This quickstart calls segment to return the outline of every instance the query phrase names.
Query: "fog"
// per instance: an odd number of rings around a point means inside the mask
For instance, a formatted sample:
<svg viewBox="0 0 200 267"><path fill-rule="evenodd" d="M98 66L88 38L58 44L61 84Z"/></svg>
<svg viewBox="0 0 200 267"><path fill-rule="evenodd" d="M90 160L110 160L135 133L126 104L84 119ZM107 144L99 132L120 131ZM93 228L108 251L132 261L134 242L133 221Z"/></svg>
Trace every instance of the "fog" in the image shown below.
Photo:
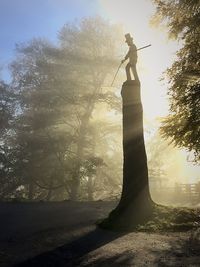
<svg viewBox="0 0 200 267"><path fill-rule="evenodd" d="M64 25L59 31L57 45L43 38L35 38L26 43L18 45L10 67L10 74L12 78L10 82L1 81L1 105L2 109L1 150L1 183L0 198L4 200L33 201L91 200L114 200L119 199L122 186L123 155L122 146L122 131L121 86L125 78L124 66L120 70L112 87L111 83L119 63L119 59L126 49L123 28L119 25L110 23L99 17L85 18L78 23ZM145 77L146 71L141 67L146 65L139 59L139 73L142 83L142 98L144 113L144 131L149 172L149 181L152 197L156 202L181 205L195 205L199 198L199 168L191 163L187 163L188 159L193 158L184 151L174 147L168 140L162 138L159 129L163 114L163 102L159 103L159 98L153 99L156 95L154 90L150 99L149 96L153 87L152 82L147 85L148 81ZM177 189L181 194L177 199ZM184 184L189 184L185 188Z"/></svg>

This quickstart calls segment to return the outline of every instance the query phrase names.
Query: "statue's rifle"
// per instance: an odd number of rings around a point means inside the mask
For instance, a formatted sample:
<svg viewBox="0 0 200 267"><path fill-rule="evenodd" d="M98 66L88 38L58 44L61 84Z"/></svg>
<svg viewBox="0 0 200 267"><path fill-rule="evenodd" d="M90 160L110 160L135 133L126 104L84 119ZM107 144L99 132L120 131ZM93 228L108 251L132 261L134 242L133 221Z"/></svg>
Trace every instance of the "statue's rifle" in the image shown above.
<svg viewBox="0 0 200 267"><path fill-rule="evenodd" d="M114 77L112 83L111 84L111 88L113 84L117 75L119 70L123 63L122 61L120 64L121 65L119 65Z"/></svg>
<svg viewBox="0 0 200 267"><path fill-rule="evenodd" d="M147 48L151 46L151 44L147 45L143 47L137 49L137 51Z"/></svg>
<svg viewBox="0 0 200 267"><path fill-rule="evenodd" d="M119 71L119 70L121 67L123 63L122 61L120 64L121 65L119 65L114 77L112 82L111 85L112 86ZM147 48L151 46L151 44L147 45L143 47L137 49L137 51Z"/></svg>

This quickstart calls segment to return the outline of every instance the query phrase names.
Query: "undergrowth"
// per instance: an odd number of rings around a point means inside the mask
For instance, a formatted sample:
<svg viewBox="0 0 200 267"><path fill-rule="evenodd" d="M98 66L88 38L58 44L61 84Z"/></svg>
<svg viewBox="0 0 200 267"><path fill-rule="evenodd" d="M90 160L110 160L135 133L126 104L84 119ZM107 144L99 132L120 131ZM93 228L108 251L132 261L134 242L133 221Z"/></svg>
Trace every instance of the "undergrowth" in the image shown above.
<svg viewBox="0 0 200 267"><path fill-rule="evenodd" d="M152 232L161 231L187 231L192 229L196 229L200 227L200 209L182 208L178 208L170 207L159 205L155 205L152 216L151 217L147 222L141 225L138 225L136 230L143 231L154 231Z"/></svg>

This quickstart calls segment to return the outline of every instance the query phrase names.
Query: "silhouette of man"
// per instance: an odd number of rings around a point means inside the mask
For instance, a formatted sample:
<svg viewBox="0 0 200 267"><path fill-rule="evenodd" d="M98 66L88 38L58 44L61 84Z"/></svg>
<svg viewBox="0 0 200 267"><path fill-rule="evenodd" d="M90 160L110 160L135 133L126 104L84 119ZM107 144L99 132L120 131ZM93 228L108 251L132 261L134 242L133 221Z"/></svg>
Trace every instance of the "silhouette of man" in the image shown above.
<svg viewBox="0 0 200 267"><path fill-rule="evenodd" d="M129 33L125 35L126 41L125 41L128 45L129 46L129 50L127 54L123 60L120 62L123 63L128 59L129 59L128 65L127 63L125 70L126 68L127 81L130 81L131 79L131 74L130 70L132 70L132 72L136 81L140 81L139 80L136 68L137 58L137 48L133 42L133 39Z"/></svg>

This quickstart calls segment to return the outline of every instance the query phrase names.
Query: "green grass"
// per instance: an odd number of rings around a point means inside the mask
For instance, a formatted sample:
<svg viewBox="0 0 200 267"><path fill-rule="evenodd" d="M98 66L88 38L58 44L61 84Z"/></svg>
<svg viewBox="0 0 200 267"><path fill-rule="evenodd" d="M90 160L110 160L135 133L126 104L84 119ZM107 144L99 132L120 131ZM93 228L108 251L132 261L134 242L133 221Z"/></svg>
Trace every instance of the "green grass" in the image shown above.
<svg viewBox="0 0 200 267"><path fill-rule="evenodd" d="M114 231L126 232L126 231L130 232L134 231L153 232L173 232L188 231L194 229L200 228L200 209L195 209L183 207L184 208L177 207L177 208L166 206L159 205L154 203L152 213L150 217L146 219L144 223L140 224L135 224L131 225L132 222L134 222L134 217L133 220L129 222L127 220L124 225L123 216L119 214L116 218L116 214L107 218L103 220L99 220L97 223L101 228L108 229Z"/></svg>
<svg viewBox="0 0 200 267"><path fill-rule="evenodd" d="M155 205L151 219L148 220L145 224L137 226L137 230L142 231L151 231L155 232L160 231L186 231L200 227L200 209L182 208L178 208L170 207L159 205Z"/></svg>

